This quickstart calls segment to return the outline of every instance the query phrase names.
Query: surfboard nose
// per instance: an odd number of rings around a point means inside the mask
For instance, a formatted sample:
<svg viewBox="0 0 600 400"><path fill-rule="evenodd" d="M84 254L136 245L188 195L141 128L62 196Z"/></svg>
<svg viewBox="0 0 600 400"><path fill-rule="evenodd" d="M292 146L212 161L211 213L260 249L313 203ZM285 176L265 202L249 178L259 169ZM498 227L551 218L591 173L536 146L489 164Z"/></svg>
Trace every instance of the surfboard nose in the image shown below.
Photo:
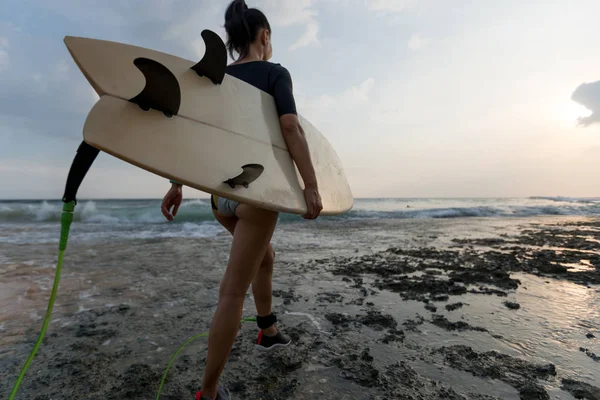
<svg viewBox="0 0 600 400"><path fill-rule="evenodd" d="M77 62L76 54L77 43L87 39L79 37L73 36L65 36L63 40L64 43L72 58Z"/></svg>
<svg viewBox="0 0 600 400"><path fill-rule="evenodd" d="M70 49L72 46L73 42L80 38L78 38L74 36L65 36L63 40L64 44L65 42L66 47Z"/></svg>

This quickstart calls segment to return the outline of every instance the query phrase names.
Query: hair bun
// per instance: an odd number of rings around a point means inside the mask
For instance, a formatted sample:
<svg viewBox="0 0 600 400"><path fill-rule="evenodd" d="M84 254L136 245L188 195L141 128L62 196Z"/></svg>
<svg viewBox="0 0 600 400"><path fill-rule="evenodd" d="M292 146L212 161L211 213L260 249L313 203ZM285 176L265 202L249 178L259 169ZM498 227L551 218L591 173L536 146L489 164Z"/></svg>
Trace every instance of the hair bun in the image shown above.
<svg viewBox="0 0 600 400"><path fill-rule="evenodd" d="M227 9L225 15L225 20L226 22L234 20L238 18L243 18L244 13L249 9L247 5L244 0L233 0Z"/></svg>
<svg viewBox="0 0 600 400"><path fill-rule="evenodd" d="M255 8L249 8L244 0L232 0L226 10L225 15L225 22L224 27L228 35L227 45L230 55L234 58L233 51L237 52L242 58L246 55L250 45L256 38L261 28L271 30L270 25L265 15L259 10Z"/></svg>

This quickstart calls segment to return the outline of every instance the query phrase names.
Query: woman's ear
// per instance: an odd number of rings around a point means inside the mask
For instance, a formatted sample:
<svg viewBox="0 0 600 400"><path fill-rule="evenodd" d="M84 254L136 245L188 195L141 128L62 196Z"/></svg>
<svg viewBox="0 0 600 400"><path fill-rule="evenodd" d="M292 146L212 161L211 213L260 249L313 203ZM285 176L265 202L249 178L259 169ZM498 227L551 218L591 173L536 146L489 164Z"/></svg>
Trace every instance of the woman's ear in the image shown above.
<svg viewBox="0 0 600 400"><path fill-rule="evenodd" d="M267 46L269 42L270 38L270 34L269 30L263 28L261 41L264 46Z"/></svg>

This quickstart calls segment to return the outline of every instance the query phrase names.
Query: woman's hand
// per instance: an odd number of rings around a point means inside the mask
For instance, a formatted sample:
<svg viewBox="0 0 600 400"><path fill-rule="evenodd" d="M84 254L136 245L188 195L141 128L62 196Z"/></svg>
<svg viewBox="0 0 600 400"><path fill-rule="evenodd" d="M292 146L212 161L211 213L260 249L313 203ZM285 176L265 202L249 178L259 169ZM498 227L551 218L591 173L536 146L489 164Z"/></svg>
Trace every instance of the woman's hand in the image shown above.
<svg viewBox="0 0 600 400"><path fill-rule="evenodd" d="M177 213L178 209L181 204L182 200L182 187L176 184L172 184L171 188L164 197L162 203L161 210L166 219L172 222ZM172 214L171 211L172 206L173 207Z"/></svg>
<svg viewBox="0 0 600 400"><path fill-rule="evenodd" d="M306 188L304 191L304 196L307 206L307 213L302 217L305 219L316 219L319 215L323 208L321 198L317 188Z"/></svg>

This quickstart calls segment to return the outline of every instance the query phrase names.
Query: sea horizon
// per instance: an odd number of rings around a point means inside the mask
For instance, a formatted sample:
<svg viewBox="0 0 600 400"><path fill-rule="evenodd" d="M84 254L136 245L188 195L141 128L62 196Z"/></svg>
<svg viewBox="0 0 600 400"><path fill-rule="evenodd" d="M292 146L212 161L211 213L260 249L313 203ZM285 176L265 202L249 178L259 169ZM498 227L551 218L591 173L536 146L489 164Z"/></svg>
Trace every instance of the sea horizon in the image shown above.
<svg viewBox="0 0 600 400"><path fill-rule="evenodd" d="M369 197L354 197L354 201L367 200L377 200L432 199L446 200L479 199L545 199L566 200L570 199L593 200L600 200L600 196L582 196L560 195L551 196L543 195L530 195L526 196L391 196ZM162 200L162 197L78 197L76 202L89 201L125 201L134 200L145 201ZM61 198L44 197L34 198L18 198L0 198L0 202L33 201L62 201ZM205 196L189 197L184 197L184 200L206 200L210 198L210 194Z"/></svg>

